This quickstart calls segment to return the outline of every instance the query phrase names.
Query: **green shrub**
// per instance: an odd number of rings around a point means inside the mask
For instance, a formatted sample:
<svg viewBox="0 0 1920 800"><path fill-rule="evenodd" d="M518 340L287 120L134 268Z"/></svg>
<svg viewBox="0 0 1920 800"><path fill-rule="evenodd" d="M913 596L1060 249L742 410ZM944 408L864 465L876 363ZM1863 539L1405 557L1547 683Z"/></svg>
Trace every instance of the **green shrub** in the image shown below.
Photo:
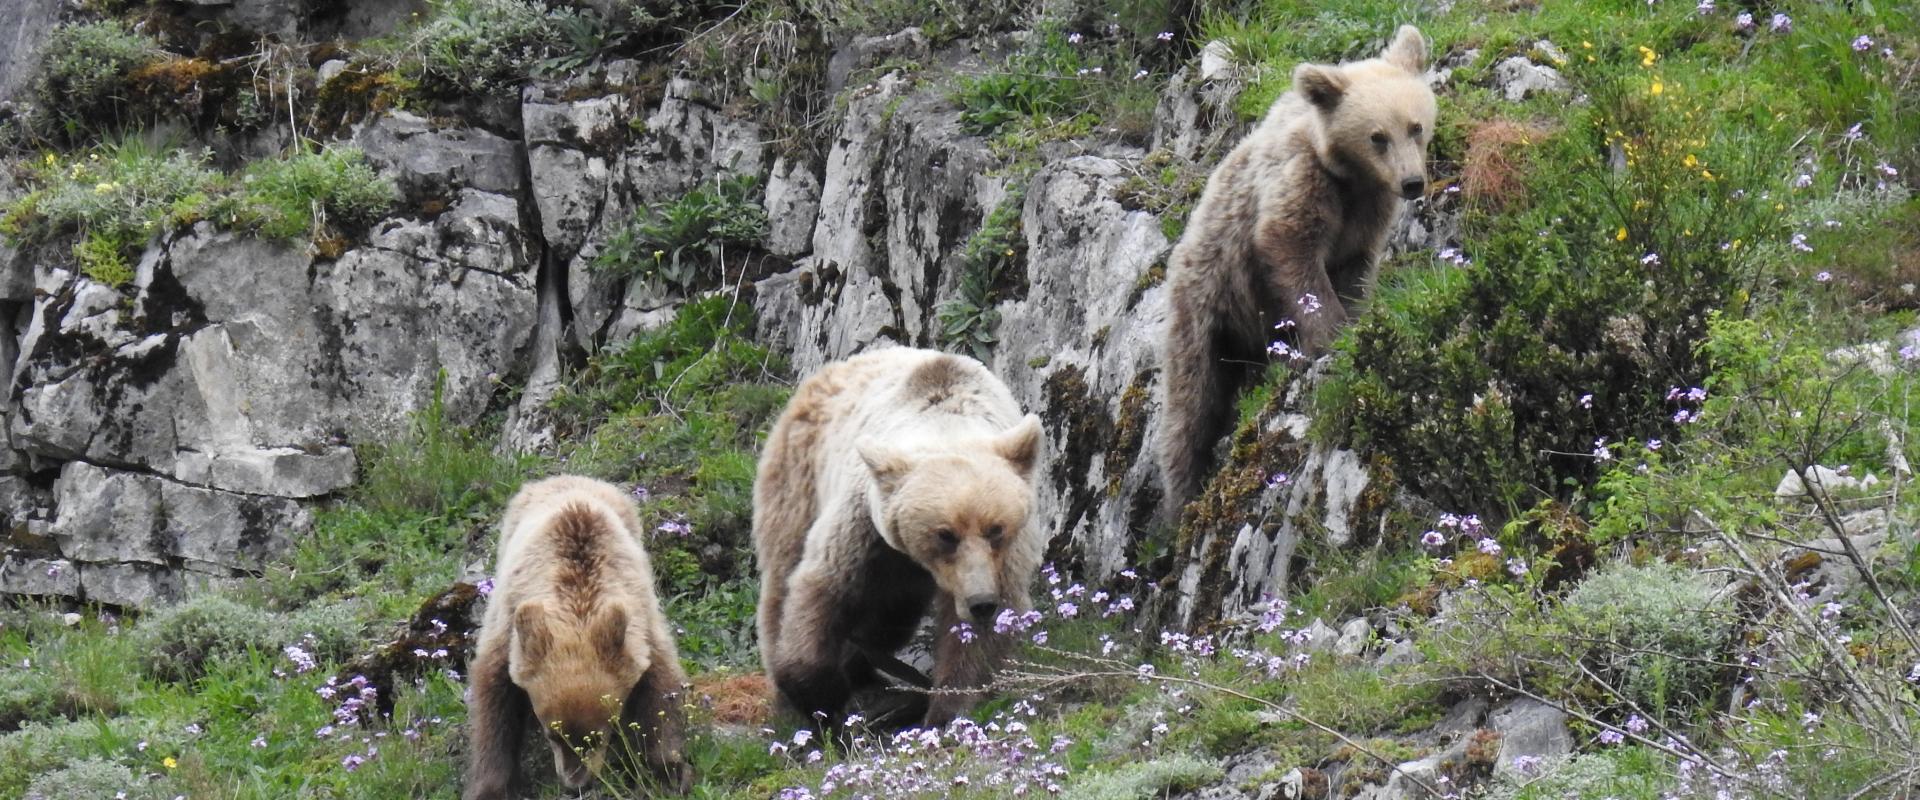
<svg viewBox="0 0 1920 800"><path fill-rule="evenodd" d="M66 138L73 139L84 130L91 130L124 120L116 119L129 98L128 76L134 69L163 57L158 43L115 20L68 25L55 29L41 49L41 60L34 84L34 94L42 107L38 112L62 123Z"/></svg>
<svg viewBox="0 0 1920 800"><path fill-rule="evenodd" d="M98 757L78 761L36 777L28 786L25 796L28 800L80 800L84 798L104 798L127 797L136 793L128 791L136 788L134 773L124 765Z"/></svg>
<svg viewBox="0 0 1920 800"><path fill-rule="evenodd" d="M683 304L671 324L598 354L554 399L553 405L563 428L577 433L621 413L656 414L668 409L707 408L735 397L776 413L784 398L744 389L744 396L727 391L741 385L765 384L786 370L783 360L752 341L753 317L751 308L726 295L712 295ZM730 423L740 435L751 435L752 428L743 420Z"/></svg>
<svg viewBox="0 0 1920 800"><path fill-rule="evenodd" d="M418 79L423 88L457 94L487 95L523 83L536 65L564 41L561 21L579 15L569 8L548 9L530 0L444 0L434 6L428 18L413 35L420 57L413 66L420 71Z"/></svg>
<svg viewBox="0 0 1920 800"><path fill-rule="evenodd" d="M1486 800L1559 800L1563 798L1590 798L1609 797L1618 800L1655 800L1670 796L1661 792L1671 781L1663 774L1667 766L1660 756L1638 747L1619 753L1583 753L1555 762L1549 762L1526 772L1506 772L1487 790Z"/></svg>
<svg viewBox="0 0 1920 800"><path fill-rule="evenodd" d="M1469 264L1406 265L1386 277L1371 305L1337 345L1335 367L1315 395L1321 432L1389 458L1403 482L1445 507L1508 517L1544 498L1578 496L1603 472L1596 440L1671 438L1694 407L1669 398L1671 388L1697 386L1707 370L1696 348L1715 309L1739 313L1772 266L1755 243L1787 237L1767 195L1782 188L1785 127L1734 99L1703 105L1723 77L1702 76L1684 101L1663 99L1678 91L1649 94L1647 77L1596 70L1583 76L1592 104L1575 110L1567 127L1532 149L1525 175L1532 203L1526 208L1466 217Z"/></svg>
<svg viewBox="0 0 1920 800"><path fill-rule="evenodd" d="M146 242L174 225L195 220L205 213L222 177L205 166L210 155L204 151L173 150L169 153L136 137L66 160L50 154L34 165L31 181L38 187L14 202L0 221L0 228L18 243L40 243L69 238L75 242L71 250L86 275L109 285L121 285L132 277L131 265Z"/></svg>
<svg viewBox="0 0 1920 800"><path fill-rule="evenodd" d="M983 361L989 358L999 317L996 305L1013 291L1010 282L1024 276L1026 245L1022 222L1024 186L1010 186L1006 197L984 219L980 228L966 243L961 258L960 297L942 304L937 311L940 326L939 335L942 343L951 348L963 348L970 354Z"/></svg>
<svg viewBox="0 0 1920 800"><path fill-rule="evenodd" d="M674 201L639 209L628 223L607 238L593 262L594 268L620 274L659 278L678 288L717 286L723 282L724 254L728 248L745 249L758 245L768 233L768 217L754 195L758 181L753 175L740 175L701 184Z"/></svg>
<svg viewBox="0 0 1920 800"><path fill-rule="evenodd" d="M1002 69L960 78L952 98L961 109L962 130L975 134L992 134L1011 123L1022 121L1041 128L1088 112L1093 85L1098 79L1089 72L1095 65L1067 40L1068 34L1053 26L1035 33L1035 41L1008 60Z"/></svg>
<svg viewBox="0 0 1920 800"><path fill-rule="evenodd" d="M202 594L150 613L134 630L140 644L140 657L147 672L154 677L165 680L190 680L202 674L212 661L253 651L270 652L278 649L283 634L271 614L263 610L241 604L223 595Z"/></svg>
<svg viewBox="0 0 1920 800"><path fill-rule="evenodd" d="M0 730L12 730L27 721L48 719L66 714L67 709L63 708L63 699L52 676L45 673L15 668L19 664L0 671Z"/></svg>
<svg viewBox="0 0 1920 800"><path fill-rule="evenodd" d="M1679 566L1656 561L1645 566L1618 564L1603 568L1575 587L1552 613L1584 652L1584 660L1594 674L1638 705L1655 712L1707 706L1718 691L1733 628L1734 609L1721 581Z"/></svg>
<svg viewBox="0 0 1920 800"><path fill-rule="evenodd" d="M1065 800L1147 800L1175 795L1221 779L1223 773L1219 766L1191 755L1179 754L1146 761L1125 764L1109 771L1086 775L1071 784L1061 796Z"/></svg>
<svg viewBox="0 0 1920 800"><path fill-rule="evenodd" d="M303 152L284 158L254 163L240 177L236 193L223 202L224 223L257 228L262 235L278 239L321 238L325 229L352 229L370 224L392 209L398 194L393 180L377 173L359 150L348 147L329 147L322 150Z"/></svg>

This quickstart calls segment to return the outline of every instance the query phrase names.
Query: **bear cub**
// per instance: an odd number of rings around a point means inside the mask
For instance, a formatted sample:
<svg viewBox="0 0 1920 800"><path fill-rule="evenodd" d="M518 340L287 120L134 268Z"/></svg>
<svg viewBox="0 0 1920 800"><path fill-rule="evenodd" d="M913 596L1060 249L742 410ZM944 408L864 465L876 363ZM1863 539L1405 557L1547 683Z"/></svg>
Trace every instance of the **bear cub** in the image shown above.
<svg viewBox="0 0 1920 800"><path fill-rule="evenodd" d="M519 750L526 726L532 721L552 751L556 770L568 788L584 787L602 771L611 752L622 768L633 768L636 753L662 787L684 793L693 779L685 761L681 699L686 680L655 586L634 501L617 487L588 477L560 476L526 485L510 502L503 517L493 592L484 616L472 665L469 705L470 745L465 800L500 800L519 790Z"/></svg>
<svg viewBox="0 0 1920 800"><path fill-rule="evenodd" d="M1165 342L1167 431L1160 452L1167 507L1176 517L1210 470L1213 447L1231 419L1235 394L1265 368L1269 344L1291 334L1294 349L1309 357L1322 355L1350 316L1347 303L1358 299L1370 284L1390 229L1404 202L1424 195L1426 148L1433 135L1437 102L1422 76L1429 56L1426 42L1416 27L1402 26L1380 57L1337 65L1302 63L1293 72L1293 89L1275 102L1264 119L1215 169L1168 264L1169 326Z"/></svg>
<svg viewBox="0 0 1920 800"><path fill-rule="evenodd" d="M854 691L881 685L881 673L924 688L874 720L877 724L943 724L968 711L984 694L1010 639L993 631L1000 614L1030 609L1029 589L1043 553L1046 536L1028 523L1042 436L1038 417L1023 414L1005 384L973 358L896 346L825 366L802 384L773 428L759 464L754 493L753 535L763 582L757 618L763 659L780 707L826 729L837 729ZM937 621L933 671L930 680L895 657L931 613Z"/></svg>

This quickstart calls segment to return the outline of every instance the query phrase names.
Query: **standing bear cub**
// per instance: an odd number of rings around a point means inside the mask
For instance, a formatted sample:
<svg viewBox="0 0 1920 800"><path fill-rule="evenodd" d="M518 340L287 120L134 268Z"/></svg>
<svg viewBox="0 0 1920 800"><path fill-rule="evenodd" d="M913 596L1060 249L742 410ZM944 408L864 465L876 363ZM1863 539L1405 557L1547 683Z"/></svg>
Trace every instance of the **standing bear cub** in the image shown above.
<svg viewBox="0 0 1920 800"><path fill-rule="evenodd" d="M1359 297L1371 281L1391 225L1405 200L1421 197L1426 189L1425 152L1433 132L1437 102L1423 78L1428 46L1417 28L1403 25L1380 57L1338 65L1300 64L1293 73L1294 88L1274 103L1263 122L1216 167L1169 262L1170 321L1165 350L1168 426L1161 456L1168 506L1176 514L1198 489L1214 446L1229 419L1235 393L1266 364L1268 344L1291 328L1296 348L1309 356L1321 355L1350 316L1345 302Z"/></svg>
<svg viewBox="0 0 1920 800"><path fill-rule="evenodd" d="M526 485L510 502L503 519L492 595L483 619L471 672L469 761L465 800L495 800L519 789L519 747L530 716L552 751L556 769L566 786L579 789L600 773L611 750L626 768L637 751L664 787L684 793L692 781L684 758L681 694L686 681L655 587L633 500L613 485L583 477L561 476Z"/></svg>
<svg viewBox="0 0 1920 800"><path fill-rule="evenodd" d="M920 674L895 658L932 610L938 630L930 699L918 696L883 721L940 725L965 712L982 696L1009 641L992 630L1000 614L1030 608L1028 590L1044 551L1044 536L1029 527L1033 472L1042 442L1039 419L1022 413L1006 386L976 360L927 350L892 347L828 365L801 385L772 430L758 467L754 496L753 533L762 579L758 618L761 652L782 708L836 729L853 691L880 684L880 672L917 684Z"/></svg>

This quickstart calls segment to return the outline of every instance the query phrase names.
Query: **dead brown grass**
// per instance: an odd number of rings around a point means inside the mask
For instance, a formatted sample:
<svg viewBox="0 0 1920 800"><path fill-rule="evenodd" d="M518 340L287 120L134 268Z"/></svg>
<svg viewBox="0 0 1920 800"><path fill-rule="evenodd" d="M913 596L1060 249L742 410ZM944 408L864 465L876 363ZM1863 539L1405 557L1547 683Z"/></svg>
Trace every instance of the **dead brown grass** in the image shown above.
<svg viewBox="0 0 1920 800"><path fill-rule="evenodd" d="M1551 134L1552 130L1540 125L1509 120L1494 120L1475 127L1468 135L1461 181L1465 202L1489 210L1499 210L1525 201L1525 149Z"/></svg>
<svg viewBox="0 0 1920 800"><path fill-rule="evenodd" d="M758 672L742 674L713 673L697 676L692 679L693 702L710 709L715 723L755 726L764 725L771 717L771 687L765 676Z"/></svg>

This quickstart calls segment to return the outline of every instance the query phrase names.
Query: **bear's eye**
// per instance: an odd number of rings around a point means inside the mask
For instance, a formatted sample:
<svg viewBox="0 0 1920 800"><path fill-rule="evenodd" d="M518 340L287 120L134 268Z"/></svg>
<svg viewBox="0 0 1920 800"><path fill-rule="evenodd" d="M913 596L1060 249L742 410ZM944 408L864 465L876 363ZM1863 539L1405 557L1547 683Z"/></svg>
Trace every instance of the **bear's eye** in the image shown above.
<svg viewBox="0 0 1920 800"><path fill-rule="evenodd" d="M1002 537L1004 533L1003 527L996 524L987 528L985 532L985 536L989 541L998 542Z"/></svg>
<svg viewBox="0 0 1920 800"><path fill-rule="evenodd" d="M1417 139L1423 134L1424 130L1423 126L1417 123L1410 126L1409 131L1410 137Z"/></svg>
<svg viewBox="0 0 1920 800"><path fill-rule="evenodd" d="M952 529L942 528L937 531L937 536L943 547L949 550L956 548L959 542L957 534Z"/></svg>
<svg viewBox="0 0 1920 800"><path fill-rule="evenodd" d="M1384 150L1389 143L1389 138L1387 134L1383 132L1375 132L1370 137L1373 144L1379 149Z"/></svg>

